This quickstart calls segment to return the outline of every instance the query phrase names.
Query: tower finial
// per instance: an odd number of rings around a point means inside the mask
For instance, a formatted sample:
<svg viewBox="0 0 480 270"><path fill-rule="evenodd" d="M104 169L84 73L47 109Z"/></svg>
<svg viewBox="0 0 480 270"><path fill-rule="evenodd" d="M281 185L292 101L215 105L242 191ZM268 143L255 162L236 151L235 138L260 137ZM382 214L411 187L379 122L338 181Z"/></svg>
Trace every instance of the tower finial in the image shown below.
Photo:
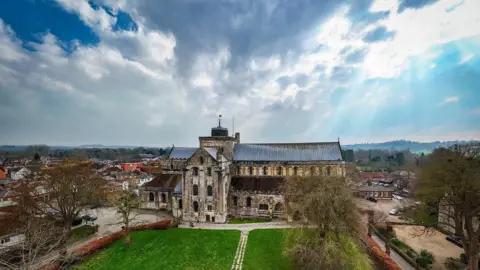
<svg viewBox="0 0 480 270"><path fill-rule="evenodd" d="M222 115L220 113L219 116L219 120L218 118L219 126L220 128L221 126L221 119Z"/></svg>

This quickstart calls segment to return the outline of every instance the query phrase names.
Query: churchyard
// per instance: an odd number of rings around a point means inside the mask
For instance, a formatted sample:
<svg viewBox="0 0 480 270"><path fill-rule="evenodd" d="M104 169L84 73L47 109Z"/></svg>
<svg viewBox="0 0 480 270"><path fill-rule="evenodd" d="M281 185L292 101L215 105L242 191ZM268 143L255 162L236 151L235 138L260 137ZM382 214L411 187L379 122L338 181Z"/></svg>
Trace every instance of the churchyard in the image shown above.
<svg viewBox="0 0 480 270"><path fill-rule="evenodd" d="M151 230L133 232L131 235L132 244L128 246L124 244L123 240L120 240L74 267L74 269L114 269L118 270L127 269L159 269L166 270L183 269L187 270L200 269L222 270L231 268L235 255L240 237L240 231L236 230L204 230L182 229L170 229L161 231Z"/></svg>

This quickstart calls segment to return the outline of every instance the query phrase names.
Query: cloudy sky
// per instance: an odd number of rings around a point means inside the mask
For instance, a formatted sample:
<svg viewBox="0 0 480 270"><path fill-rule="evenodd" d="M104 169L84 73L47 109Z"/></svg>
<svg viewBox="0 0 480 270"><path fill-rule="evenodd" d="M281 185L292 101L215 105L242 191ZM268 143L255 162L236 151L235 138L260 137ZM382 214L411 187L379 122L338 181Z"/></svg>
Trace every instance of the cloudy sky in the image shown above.
<svg viewBox="0 0 480 270"><path fill-rule="evenodd" d="M480 138L480 1L473 0L194 0L17 0L0 2L0 144L26 144L39 143L69 145L90 144L163 146L171 144L193 146L198 143L198 136L208 135L219 114L224 116L224 125L231 129L233 116L243 142L336 141L339 136L342 143L367 142L406 139L425 141Z"/></svg>

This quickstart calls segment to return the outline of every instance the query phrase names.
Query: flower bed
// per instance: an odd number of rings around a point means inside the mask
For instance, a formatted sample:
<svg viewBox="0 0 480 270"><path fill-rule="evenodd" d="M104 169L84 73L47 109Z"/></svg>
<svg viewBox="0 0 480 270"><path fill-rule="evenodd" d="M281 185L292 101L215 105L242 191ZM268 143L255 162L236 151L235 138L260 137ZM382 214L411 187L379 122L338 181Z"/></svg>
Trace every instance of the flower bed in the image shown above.
<svg viewBox="0 0 480 270"><path fill-rule="evenodd" d="M387 255L373 239L369 237L366 238L367 243L370 248L370 255L372 259L377 266L382 269L389 270L402 270L402 269L391 257Z"/></svg>

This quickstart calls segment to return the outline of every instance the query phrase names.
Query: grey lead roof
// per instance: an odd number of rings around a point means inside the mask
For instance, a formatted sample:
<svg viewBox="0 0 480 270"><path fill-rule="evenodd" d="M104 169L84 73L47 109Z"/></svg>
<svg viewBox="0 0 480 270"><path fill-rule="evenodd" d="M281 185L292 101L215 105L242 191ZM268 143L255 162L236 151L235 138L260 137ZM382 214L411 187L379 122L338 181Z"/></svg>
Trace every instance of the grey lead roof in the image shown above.
<svg viewBox="0 0 480 270"><path fill-rule="evenodd" d="M274 144L235 144L234 149L234 160L237 161L332 161L343 160L342 157L340 145L338 142L324 142L320 143L296 143Z"/></svg>
<svg viewBox="0 0 480 270"><path fill-rule="evenodd" d="M188 159L199 149L195 147L173 147L172 151L170 153L169 158L174 159Z"/></svg>

